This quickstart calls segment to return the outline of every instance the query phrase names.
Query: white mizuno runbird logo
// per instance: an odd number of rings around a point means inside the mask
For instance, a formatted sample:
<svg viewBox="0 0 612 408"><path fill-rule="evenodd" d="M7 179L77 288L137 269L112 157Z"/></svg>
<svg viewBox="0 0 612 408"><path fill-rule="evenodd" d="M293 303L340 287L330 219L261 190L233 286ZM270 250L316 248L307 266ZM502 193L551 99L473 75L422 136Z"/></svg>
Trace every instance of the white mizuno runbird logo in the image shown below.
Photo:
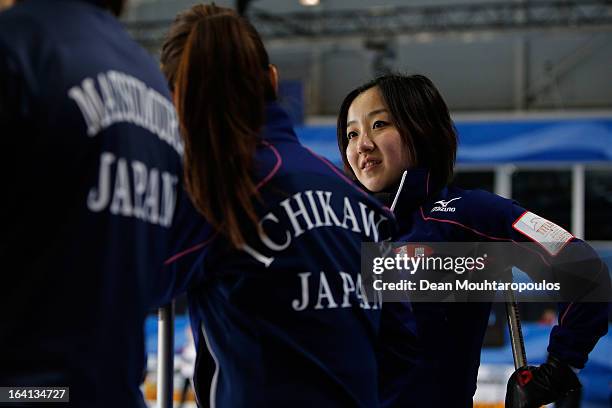
<svg viewBox="0 0 612 408"><path fill-rule="evenodd" d="M448 207L449 203L453 202L452 201L460 199L462 197L457 197L447 201L441 200L434 203L440 205L435 207L429 212L438 212L436 211L443 212L455 212L455 208L453 207Z"/></svg>
<svg viewBox="0 0 612 408"><path fill-rule="evenodd" d="M435 204L439 204L443 207L446 208L450 202L460 199L462 197L458 197L447 201L442 200L435 202Z"/></svg>

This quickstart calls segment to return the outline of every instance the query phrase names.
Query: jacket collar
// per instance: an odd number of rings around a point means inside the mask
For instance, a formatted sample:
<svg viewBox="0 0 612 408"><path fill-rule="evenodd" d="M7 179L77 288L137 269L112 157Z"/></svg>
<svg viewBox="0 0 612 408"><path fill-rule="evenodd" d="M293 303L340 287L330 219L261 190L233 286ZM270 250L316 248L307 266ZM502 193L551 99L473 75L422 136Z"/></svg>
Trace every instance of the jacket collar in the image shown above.
<svg viewBox="0 0 612 408"><path fill-rule="evenodd" d="M395 203L393 211L396 215L411 213L431 198L438 195L440 188L435 186L431 179L431 173L429 169L423 168L415 168L406 170L399 184L395 186L394 192L391 196L390 207Z"/></svg>
<svg viewBox="0 0 612 408"><path fill-rule="evenodd" d="M265 125L262 132L262 139L272 142L285 141L298 142L298 139L293 128L292 122L289 116L285 111L277 102L273 101L266 104L265 113Z"/></svg>

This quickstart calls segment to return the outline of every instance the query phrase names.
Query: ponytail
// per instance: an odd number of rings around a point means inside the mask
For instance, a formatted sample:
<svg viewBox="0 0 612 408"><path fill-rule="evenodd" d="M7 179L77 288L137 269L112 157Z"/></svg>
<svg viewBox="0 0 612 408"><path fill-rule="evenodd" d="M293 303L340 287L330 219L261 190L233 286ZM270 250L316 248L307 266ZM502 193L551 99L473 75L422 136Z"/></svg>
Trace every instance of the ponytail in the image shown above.
<svg viewBox="0 0 612 408"><path fill-rule="evenodd" d="M195 206L212 226L225 235L234 246L238 247L246 242L242 231L244 216L257 228L258 222L253 200L260 197L251 175L254 169L254 155L264 122L266 99L270 99L269 61L261 39L255 30L248 22L231 10L213 6L200 6L192 7L182 18L189 17L191 24L187 27L174 27L175 38L172 30L162 50L162 64L168 78L174 86L174 97L185 147L184 169L186 189ZM174 25L181 25L180 15Z"/></svg>

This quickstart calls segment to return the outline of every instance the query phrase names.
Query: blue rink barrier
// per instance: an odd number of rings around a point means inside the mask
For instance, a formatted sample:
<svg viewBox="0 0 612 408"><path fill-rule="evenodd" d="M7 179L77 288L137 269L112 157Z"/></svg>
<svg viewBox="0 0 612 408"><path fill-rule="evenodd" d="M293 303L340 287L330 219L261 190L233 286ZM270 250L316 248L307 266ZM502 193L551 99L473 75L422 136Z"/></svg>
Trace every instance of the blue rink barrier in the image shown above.
<svg viewBox="0 0 612 408"><path fill-rule="evenodd" d="M611 392L612 372L612 325L610 325L608 334L598 342L597 346L590 355L588 365L578 374L583 385L583 401L602 406L608 406ZM540 364L546 360L548 340L551 326L535 323L523 322L523 330L528 361L535 365ZM498 364L513 365L513 359L507 332L505 330L505 346L493 348L484 348L481 354L481 364ZM145 327L146 339L146 348L149 358L155 358L157 351L157 316L150 316L146 321ZM185 345L187 340L185 334L189 324L188 316L180 315L175 318L175 353L179 353Z"/></svg>
<svg viewBox="0 0 612 408"><path fill-rule="evenodd" d="M586 366L578 375L583 385L583 401L600 404L607 407L612 390L612 326L610 324L608 334L601 339L589 356L589 360ZM547 348L551 326L536 323L524 322L522 324L528 363L532 365L539 365L547 359ZM481 364L500 364L513 365L513 359L506 329L504 346L483 348L481 355Z"/></svg>
<svg viewBox="0 0 612 408"><path fill-rule="evenodd" d="M459 137L457 162L461 164L489 164L543 162L612 162L612 119L608 117L597 118L532 119L461 121L455 123ZM329 159L337 165L341 165L336 138L336 129L334 125L311 125L295 127L300 141L319 154Z"/></svg>

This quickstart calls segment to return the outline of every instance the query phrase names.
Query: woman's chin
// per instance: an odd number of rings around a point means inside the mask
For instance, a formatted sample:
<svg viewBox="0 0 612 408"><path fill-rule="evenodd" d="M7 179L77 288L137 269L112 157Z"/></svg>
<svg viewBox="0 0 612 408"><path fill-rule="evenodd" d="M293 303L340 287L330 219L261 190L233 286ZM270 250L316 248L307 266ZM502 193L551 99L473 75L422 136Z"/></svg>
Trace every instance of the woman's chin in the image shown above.
<svg viewBox="0 0 612 408"><path fill-rule="evenodd" d="M384 190L384 185L380 184L382 183L370 182L365 182L367 183L362 183L367 190L373 193L378 193Z"/></svg>

